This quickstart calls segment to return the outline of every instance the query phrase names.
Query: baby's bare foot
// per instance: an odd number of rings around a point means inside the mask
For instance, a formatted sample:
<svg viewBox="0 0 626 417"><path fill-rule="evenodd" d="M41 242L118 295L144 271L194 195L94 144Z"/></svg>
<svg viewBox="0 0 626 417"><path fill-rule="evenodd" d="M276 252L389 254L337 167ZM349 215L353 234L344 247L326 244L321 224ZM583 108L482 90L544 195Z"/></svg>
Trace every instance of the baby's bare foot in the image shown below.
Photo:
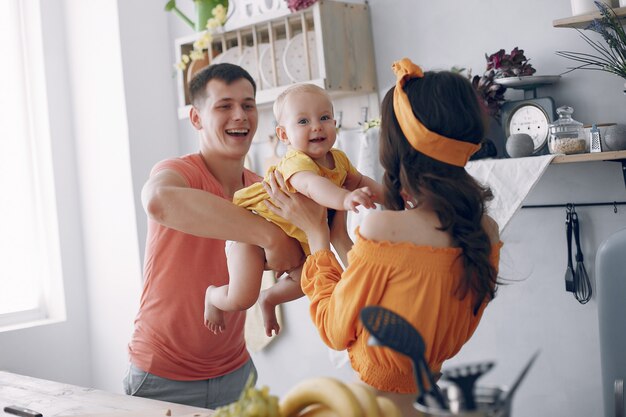
<svg viewBox="0 0 626 417"><path fill-rule="evenodd" d="M272 337L273 333L276 335L280 332L280 327L278 323L275 309L275 305L269 302L267 298L267 293L265 290L260 293L258 301L263 317L265 330L268 337Z"/></svg>
<svg viewBox="0 0 626 417"><path fill-rule="evenodd" d="M214 286L209 286L206 291L205 296L204 324L209 330L215 334L223 332L225 328L224 312L213 305L210 299L210 294Z"/></svg>

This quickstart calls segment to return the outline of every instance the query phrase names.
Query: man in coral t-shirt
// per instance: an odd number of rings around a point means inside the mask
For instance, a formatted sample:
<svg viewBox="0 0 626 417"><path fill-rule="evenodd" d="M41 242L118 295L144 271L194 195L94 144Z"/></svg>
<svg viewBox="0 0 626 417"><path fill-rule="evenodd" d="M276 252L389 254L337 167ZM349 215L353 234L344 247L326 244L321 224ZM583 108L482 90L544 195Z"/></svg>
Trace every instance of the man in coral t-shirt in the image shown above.
<svg viewBox="0 0 626 417"><path fill-rule="evenodd" d="M189 88L191 101L190 121L199 134L199 152L163 161L155 165L142 191L142 200L149 219L144 270L144 284L139 311L135 320L135 331L129 344L130 368L123 382L127 394L207 408L214 408L237 400L249 375L256 371L245 345L244 330L245 311L228 313L224 331L215 335L203 325L204 293L209 285L228 285L224 240L237 240L265 248L268 267L278 271L286 271L301 264L303 255L297 242L287 237L277 226L231 203L233 193L261 179L244 167L244 161L257 127L258 114L255 102L256 86L251 76L241 67L230 64L217 64L206 68L193 78Z"/></svg>

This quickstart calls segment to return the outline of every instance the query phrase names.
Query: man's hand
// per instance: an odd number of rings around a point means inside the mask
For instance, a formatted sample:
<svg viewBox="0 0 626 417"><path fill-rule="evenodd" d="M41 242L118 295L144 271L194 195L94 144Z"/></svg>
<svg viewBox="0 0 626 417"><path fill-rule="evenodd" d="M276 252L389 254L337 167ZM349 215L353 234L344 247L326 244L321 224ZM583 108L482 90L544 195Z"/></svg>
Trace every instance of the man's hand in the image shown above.
<svg viewBox="0 0 626 417"><path fill-rule="evenodd" d="M266 259L266 269L270 269L276 271L279 277L283 273L291 271L304 263L305 257L300 244L297 240L286 235L283 230L276 226L277 232L272 234L272 238L270 239L268 244L264 247Z"/></svg>

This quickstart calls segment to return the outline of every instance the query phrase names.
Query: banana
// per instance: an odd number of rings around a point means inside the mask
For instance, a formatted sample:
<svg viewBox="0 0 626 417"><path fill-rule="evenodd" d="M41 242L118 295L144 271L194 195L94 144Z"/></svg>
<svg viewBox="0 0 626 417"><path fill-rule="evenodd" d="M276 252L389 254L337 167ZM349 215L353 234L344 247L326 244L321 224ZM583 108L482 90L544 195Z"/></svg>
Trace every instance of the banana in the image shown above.
<svg viewBox="0 0 626 417"><path fill-rule="evenodd" d="M325 406L335 413L339 417L364 417L364 414L358 401L352 391L346 387L343 383L333 378L325 377L318 377L305 380L296 385L284 396L280 402L280 412L282 417L295 417L301 411L308 406L314 404L320 404Z"/></svg>
<svg viewBox="0 0 626 417"><path fill-rule="evenodd" d="M380 396L377 396L376 399L379 408L381 412L384 417L403 417L402 413L398 407L393 401L388 398Z"/></svg>
<svg viewBox="0 0 626 417"><path fill-rule="evenodd" d="M307 407L298 414L298 417L338 417L338 414L331 410L327 407L319 404L315 404Z"/></svg>
<svg viewBox="0 0 626 417"><path fill-rule="evenodd" d="M370 387L358 382L349 382L345 384L352 392L355 396L359 402L361 407L365 413L365 417L382 417L382 415L378 405L375 392Z"/></svg>

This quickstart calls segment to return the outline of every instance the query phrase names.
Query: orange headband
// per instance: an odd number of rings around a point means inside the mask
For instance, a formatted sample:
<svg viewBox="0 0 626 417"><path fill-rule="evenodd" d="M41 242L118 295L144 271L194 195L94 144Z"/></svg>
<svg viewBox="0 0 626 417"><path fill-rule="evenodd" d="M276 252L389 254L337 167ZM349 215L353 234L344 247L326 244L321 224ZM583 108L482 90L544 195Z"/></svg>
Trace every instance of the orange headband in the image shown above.
<svg viewBox="0 0 626 417"><path fill-rule="evenodd" d="M413 148L436 160L460 167L464 167L472 154L480 148L480 144L474 144L445 137L429 130L417 119L413 113L411 105L404 89L406 81L413 78L420 78L424 76L422 69L407 58L393 63L392 68L397 78L397 82L395 87L393 101L394 112L402 131Z"/></svg>

